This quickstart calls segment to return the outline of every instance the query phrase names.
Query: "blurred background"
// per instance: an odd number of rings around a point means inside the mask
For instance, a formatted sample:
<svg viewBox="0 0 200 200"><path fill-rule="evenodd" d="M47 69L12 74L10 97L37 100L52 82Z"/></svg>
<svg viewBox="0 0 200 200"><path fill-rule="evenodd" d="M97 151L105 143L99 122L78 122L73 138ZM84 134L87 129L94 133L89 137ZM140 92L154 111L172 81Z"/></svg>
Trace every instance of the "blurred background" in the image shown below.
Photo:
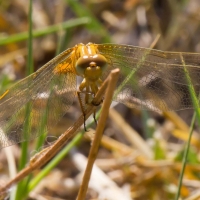
<svg viewBox="0 0 200 200"><path fill-rule="evenodd" d="M34 72L62 51L79 43L112 43L132 45L149 48L155 40L156 42L154 48L165 51L174 51L200 53L200 0L84 0L80 1L68 0L33 0L33 31L34 35L33 50ZM127 108L126 106L113 104L114 107L111 111L105 131L105 136L99 154L99 158L96 163L100 169L106 173L107 178L116 184L115 189L108 185L114 194L116 187L119 192L124 194L124 199L149 200L160 199L164 200L173 199L176 194L185 142L188 138L189 127L194 110L185 110L174 113L158 113ZM0 94L17 81L27 76L25 71L27 60L28 14L29 0L0 0ZM78 152L87 157L90 146L90 140L85 137L69 156L62 160L38 186L32 197L34 200L38 194L47 199L75 199L80 182L80 170L72 157ZM188 166L185 173L181 193L182 199L200 199L198 188L200 187L199 142L198 126L196 124L188 159ZM50 134L56 139L77 119L81 112L76 98L73 105L65 116ZM97 178L88 191L87 199L110 199L104 192L103 186L97 189L95 184L100 184ZM0 154L0 179L5 181L9 179L6 157L3 150ZM17 162L20 155L20 149L14 145L14 155Z"/></svg>

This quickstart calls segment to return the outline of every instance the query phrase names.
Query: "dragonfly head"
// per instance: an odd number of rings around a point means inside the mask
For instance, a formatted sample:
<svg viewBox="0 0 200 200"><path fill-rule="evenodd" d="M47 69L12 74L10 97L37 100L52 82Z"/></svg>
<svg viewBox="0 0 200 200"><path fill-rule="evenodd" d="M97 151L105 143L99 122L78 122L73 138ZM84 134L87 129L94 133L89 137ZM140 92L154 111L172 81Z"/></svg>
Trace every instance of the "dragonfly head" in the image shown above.
<svg viewBox="0 0 200 200"><path fill-rule="evenodd" d="M81 57L77 60L75 68L76 68L77 75L87 78L96 80L96 79L100 78L105 69L107 65L107 61L105 57L103 55L99 54L94 54L96 55L85 55Z"/></svg>

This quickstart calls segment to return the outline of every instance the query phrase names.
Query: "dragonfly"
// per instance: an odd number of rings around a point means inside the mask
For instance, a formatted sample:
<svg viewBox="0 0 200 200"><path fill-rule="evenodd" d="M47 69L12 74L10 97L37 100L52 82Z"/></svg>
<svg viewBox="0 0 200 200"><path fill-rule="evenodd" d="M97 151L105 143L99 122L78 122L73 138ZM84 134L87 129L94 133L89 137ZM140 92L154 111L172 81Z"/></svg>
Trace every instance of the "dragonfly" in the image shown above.
<svg viewBox="0 0 200 200"><path fill-rule="evenodd" d="M152 49L137 47L128 45L108 44L96 44L92 43L84 44L80 43L72 48L67 49L39 69L34 73L18 82L13 86L0 95L0 148L26 141L32 140L51 128L67 111L70 108L77 93L77 87L76 80L78 75L83 78L78 90L78 93L85 93L85 104L89 104L89 94L95 95L102 83L113 69L120 68L120 74L113 100L124 104L130 107L136 107L142 109L159 110L177 110L193 108L192 99L188 90L188 81L185 75L186 71L189 76L196 93L199 94L200 84L200 54L196 53L168 52Z"/></svg>

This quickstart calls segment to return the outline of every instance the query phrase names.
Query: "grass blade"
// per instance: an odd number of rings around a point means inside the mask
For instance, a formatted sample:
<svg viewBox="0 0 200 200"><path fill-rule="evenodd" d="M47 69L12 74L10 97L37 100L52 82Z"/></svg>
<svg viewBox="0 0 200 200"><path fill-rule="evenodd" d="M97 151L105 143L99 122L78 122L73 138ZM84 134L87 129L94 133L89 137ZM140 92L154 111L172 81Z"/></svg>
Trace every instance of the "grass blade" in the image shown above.
<svg viewBox="0 0 200 200"><path fill-rule="evenodd" d="M69 20L60 24L50 26L43 29L41 29L33 31L32 35L34 38L39 37L50 34L54 33L60 30L61 29L65 30L74 27L82 25L87 24L90 22L89 18L85 17L83 17L81 18ZM22 33L11 35L4 37L0 38L0 46L5 45L11 43L19 42L24 40L28 39L29 35L29 33L28 32L24 32Z"/></svg>
<svg viewBox="0 0 200 200"><path fill-rule="evenodd" d="M29 22L28 41L28 57L26 71L27 75L28 75L34 72L33 66L33 59L32 42L33 38L32 27L32 0L30 0L29 5L29 16L28 20ZM20 170L24 168L27 162L28 156L28 141L24 141L26 142L22 142L21 147L21 155L19 169ZM23 196L24 193L26 193L28 179L25 179L19 183L17 187L16 198L16 200L21 200ZM24 127L23 133L26 137L27 134L29 134L29 125L30 117L31 107L28 103L26 110L26 121ZM24 138L26 138L25 136Z"/></svg>

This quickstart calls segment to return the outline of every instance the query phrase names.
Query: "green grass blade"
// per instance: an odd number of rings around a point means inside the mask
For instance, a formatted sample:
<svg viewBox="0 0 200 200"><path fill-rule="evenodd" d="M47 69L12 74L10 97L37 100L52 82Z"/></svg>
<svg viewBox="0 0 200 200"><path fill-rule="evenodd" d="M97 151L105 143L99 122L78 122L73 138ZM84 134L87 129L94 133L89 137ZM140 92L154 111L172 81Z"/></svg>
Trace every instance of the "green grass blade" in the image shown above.
<svg viewBox="0 0 200 200"><path fill-rule="evenodd" d="M28 76L30 74L33 72L33 59L32 42L33 38L32 27L32 0L30 0L29 5L29 16L28 21L29 19L28 43L28 56L26 72ZM22 142L21 147L21 155L19 169L20 170L24 168L27 162L28 156L28 141L24 141L26 142ZM27 179L24 179L18 184L17 189L16 196L16 200L21 200L23 196L24 193L26 193L27 187ZM30 129L29 130L30 125L29 124L31 116L30 117L31 108L30 104L28 104L26 110L26 121L24 127L23 134L28 137ZM26 138L25 136L24 138Z"/></svg>
<svg viewBox="0 0 200 200"><path fill-rule="evenodd" d="M195 90L193 86L192 82L190 78L188 70L187 70L185 62L181 53L180 52L180 57L183 65L186 78L187 83L191 98L192 98L193 107L194 107L196 114L196 118L197 116L199 127L200 125L200 112L199 101L195 92Z"/></svg>
<svg viewBox="0 0 200 200"><path fill-rule="evenodd" d="M196 113L194 113L191 123L190 127L189 136L186 146L184 153L182 166L180 175L178 185L178 190L176 195L175 200L179 200L180 193L182 184L183 177L187 161L188 154L190 146L190 144L191 140L194 127L194 125L196 117Z"/></svg>
<svg viewBox="0 0 200 200"><path fill-rule="evenodd" d="M33 31L33 36L34 38L39 37L53 33L54 33L60 30L61 29L65 30L74 27L90 23L90 22L89 18L85 17L81 17L83 18L73 19L66 22L64 22L60 24L53 25L45 28ZM5 45L11 43L19 42L25 40L27 40L29 36L29 34L28 32L24 32L22 33L11 35L4 37L0 38L0 46Z"/></svg>

